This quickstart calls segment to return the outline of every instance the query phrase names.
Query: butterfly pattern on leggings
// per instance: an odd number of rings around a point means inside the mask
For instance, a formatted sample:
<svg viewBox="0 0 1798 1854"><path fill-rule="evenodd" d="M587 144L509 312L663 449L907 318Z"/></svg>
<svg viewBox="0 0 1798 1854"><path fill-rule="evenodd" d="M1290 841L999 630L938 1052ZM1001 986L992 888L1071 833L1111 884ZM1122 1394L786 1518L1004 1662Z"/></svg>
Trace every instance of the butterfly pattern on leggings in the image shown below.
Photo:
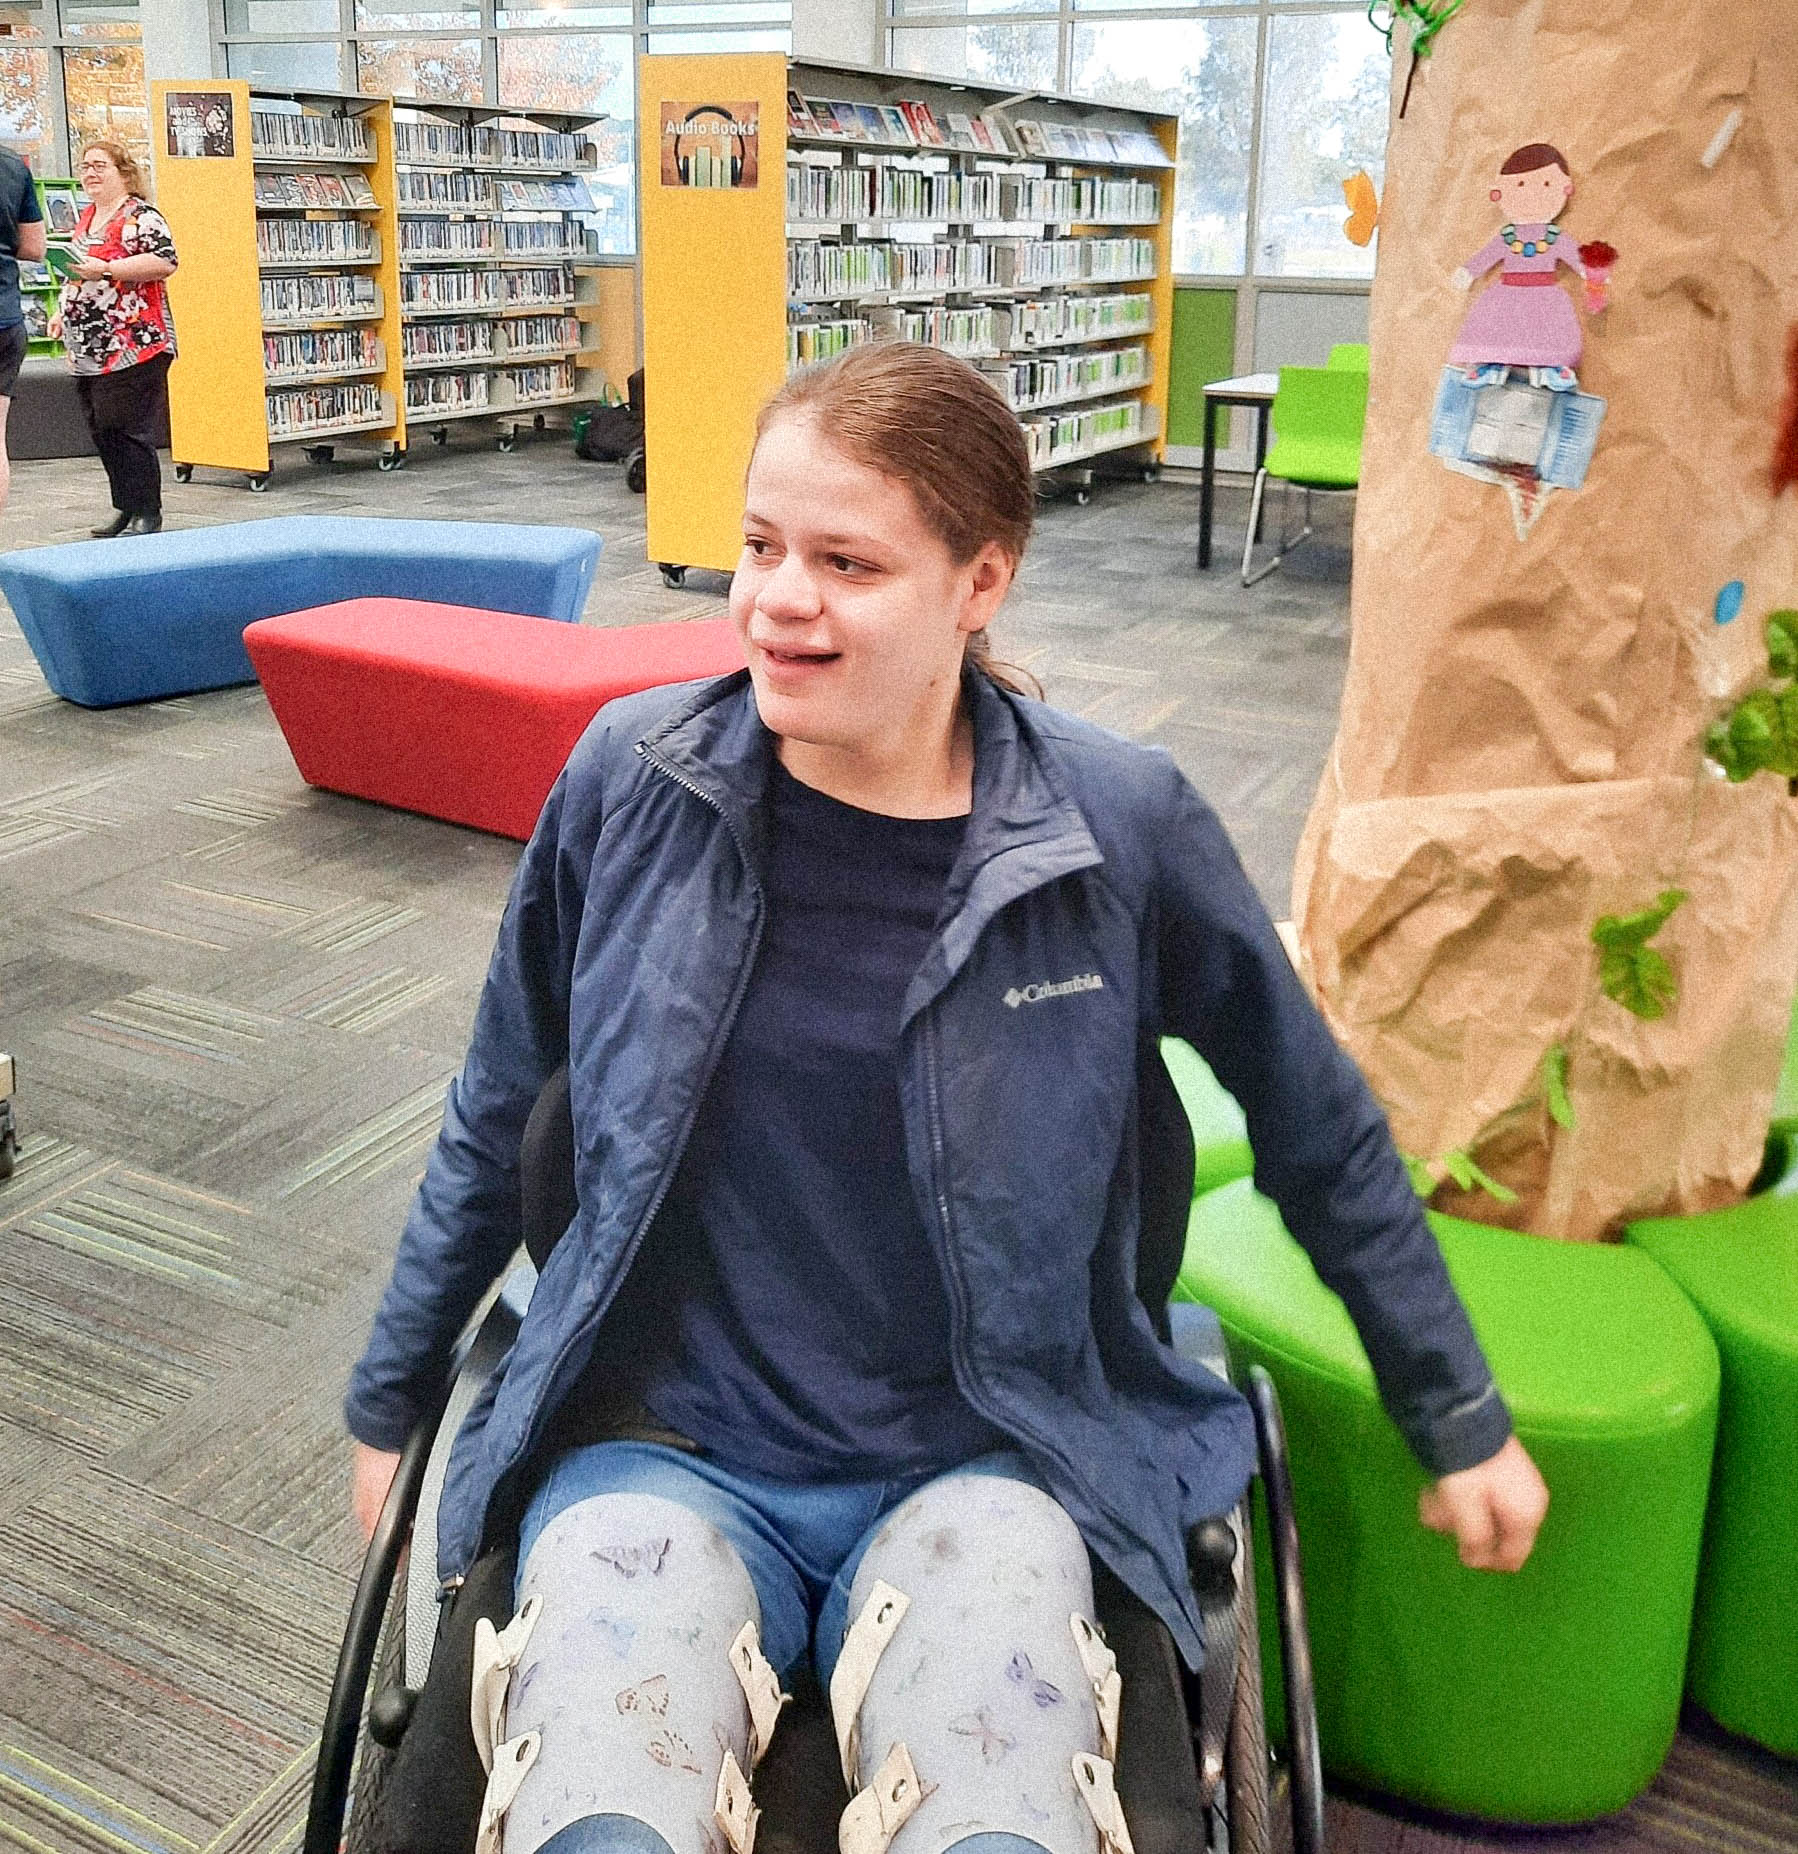
<svg viewBox="0 0 1798 1854"><path fill-rule="evenodd" d="M653 1736L646 1746L650 1758L663 1768L678 1769L688 1774L703 1775L702 1767L696 1760L691 1747L681 1735L670 1728L664 1727Z"/></svg>
<svg viewBox="0 0 1798 1854"><path fill-rule="evenodd" d="M666 1674L655 1674L635 1685L626 1687L615 1695L615 1705L619 1714L624 1715L641 1712L665 1718L669 1706L670 1684Z"/></svg>
<svg viewBox="0 0 1798 1854"><path fill-rule="evenodd" d="M1014 1652L1007 1665L1007 1680L1024 1689L1037 1708L1046 1709L1061 1704L1063 1697L1061 1690L1051 1683L1037 1676L1028 1653L1020 1649Z"/></svg>
<svg viewBox="0 0 1798 1854"><path fill-rule="evenodd" d="M659 1575L673 1542L671 1537L661 1536L630 1545L603 1546L589 1554L596 1560L608 1565L629 1581L644 1573L652 1577Z"/></svg>
<svg viewBox="0 0 1798 1854"><path fill-rule="evenodd" d="M947 1729L953 1734L977 1740L983 1761L987 1763L1000 1762L1018 1742L995 1724L988 1709L982 1706L976 1712L962 1715L949 1721Z"/></svg>

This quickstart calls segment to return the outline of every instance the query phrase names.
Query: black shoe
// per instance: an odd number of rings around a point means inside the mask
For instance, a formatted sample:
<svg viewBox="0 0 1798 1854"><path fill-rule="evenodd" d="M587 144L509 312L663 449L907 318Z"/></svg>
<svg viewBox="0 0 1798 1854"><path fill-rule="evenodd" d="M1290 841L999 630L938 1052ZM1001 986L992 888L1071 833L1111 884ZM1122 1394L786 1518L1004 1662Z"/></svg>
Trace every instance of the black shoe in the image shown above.
<svg viewBox="0 0 1798 1854"><path fill-rule="evenodd" d="M128 535L153 534L159 532L162 526L161 514L141 515L131 516L121 531Z"/></svg>
<svg viewBox="0 0 1798 1854"><path fill-rule="evenodd" d="M125 532L132 519L129 513L121 511L117 513L111 522L103 526L95 527L90 531L94 538L113 538Z"/></svg>

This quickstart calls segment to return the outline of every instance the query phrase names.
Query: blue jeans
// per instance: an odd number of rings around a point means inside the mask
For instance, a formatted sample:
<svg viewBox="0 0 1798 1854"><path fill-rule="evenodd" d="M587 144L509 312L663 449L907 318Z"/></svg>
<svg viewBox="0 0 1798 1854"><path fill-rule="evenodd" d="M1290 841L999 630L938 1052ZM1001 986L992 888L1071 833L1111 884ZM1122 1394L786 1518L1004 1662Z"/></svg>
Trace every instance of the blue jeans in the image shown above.
<svg viewBox="0 0 1798 1854"><path fill-rule="evenodd" d="M785 1681L812 1646L819 1683L827 1689L847 1624L850 1587L868 1545L888 1513L938 1474L934 1469L893 1480L827 1484L794 1484L734 1472L707 1458L655 1443L606 1442L578 1448L559 1458L530 1501L520 1528L518 1560L521 1577L536 1539L555 1516L581 1501L603 1494L631 1493L660 1496L696 1512L724 1533L742 1559L760 1602L762 1650ZM1021 1454L1001 1450L952 1472L990 1475L1042 1487Z"/></svg>

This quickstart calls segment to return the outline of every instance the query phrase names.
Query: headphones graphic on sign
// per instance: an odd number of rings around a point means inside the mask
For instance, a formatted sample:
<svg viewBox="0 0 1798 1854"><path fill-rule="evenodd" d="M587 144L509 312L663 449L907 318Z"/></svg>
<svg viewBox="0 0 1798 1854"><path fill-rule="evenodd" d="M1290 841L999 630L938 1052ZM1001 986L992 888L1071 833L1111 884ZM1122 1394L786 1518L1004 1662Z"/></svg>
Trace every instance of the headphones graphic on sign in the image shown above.
<svg viewBox="0 0 1798 1854"><path fill-rule="evenodd" d="M728 163L728 187L735 189L741 184L745 161L745 138L730 112L714 105L700 105L691 110L675 130L675 161L681 184L686 187L696 185L692 174L693 150L681 151L681 140L698 117L707 116L719 119L727 125L732 150ZM700 147L714 139L707 135Z"/></svg>

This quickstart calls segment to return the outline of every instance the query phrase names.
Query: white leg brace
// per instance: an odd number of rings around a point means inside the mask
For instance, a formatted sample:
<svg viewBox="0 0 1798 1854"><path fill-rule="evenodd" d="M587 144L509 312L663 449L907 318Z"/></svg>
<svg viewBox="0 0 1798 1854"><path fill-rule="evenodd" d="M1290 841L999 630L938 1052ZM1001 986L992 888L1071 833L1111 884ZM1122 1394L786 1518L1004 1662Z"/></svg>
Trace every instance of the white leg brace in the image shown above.
<svg viewBox="0 0 1798 1854"><path fill-rule="evenodd" d="M747 1571L725 1535L689 1509L656 1496L620 1493L585 1500L560 1513L539 1536L522 1573L520 1613L505 1631L477 1630L471 1722L491 1774L478 1854L531 1854L567 1824L589 1816L617 1815L653 1828L676 1854L751 1854L756 1816L747 1778L770 1738L784 1698L759 1646L759 1605Z"/></svg>
<svg viewBox="0 0 1798 1854"><path fill-rule="evenodd" d="M1111 1782L1119 1686L1114 1660L1092 1624L1091 1566L1076 1527L1055 1501L1030 1485L989 1476L957 1475L929 1484L896 1509L863 1558L851 1590L849 1629L829 1693L846 1777L855 1795L839 1826L840 1854L939 1854L976 1833L1011 1832L1058 1854L1128 1854L1129 1844Z"/></svg>

